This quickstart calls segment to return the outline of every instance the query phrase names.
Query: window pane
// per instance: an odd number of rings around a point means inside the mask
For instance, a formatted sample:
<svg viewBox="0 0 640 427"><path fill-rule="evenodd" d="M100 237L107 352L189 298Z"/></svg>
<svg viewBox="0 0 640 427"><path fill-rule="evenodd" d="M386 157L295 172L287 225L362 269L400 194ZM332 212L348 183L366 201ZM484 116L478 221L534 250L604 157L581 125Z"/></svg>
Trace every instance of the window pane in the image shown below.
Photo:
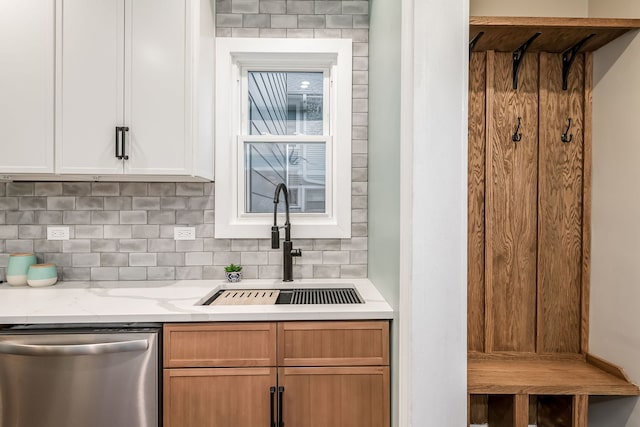
<svg viewBox="0 0 640 427"><path fill-rule="evenodd" d="M323 135L323 72L267 72L249 71L248 76L248 98L249 112L248 134L253 135Z"/></svg>
<svg viewBox="0 0 640 427"><path fill-rule="evenodd" d="M325 213L326 159L326 146L324 142L292 143L245 142L245 192L246 196L245 209L247 213L260 213L273 212L273 199L276 185L282 182L286 184L290 192L290 212L305 213ZM278 208L282 211L284 203L280 203Z"/></svg>

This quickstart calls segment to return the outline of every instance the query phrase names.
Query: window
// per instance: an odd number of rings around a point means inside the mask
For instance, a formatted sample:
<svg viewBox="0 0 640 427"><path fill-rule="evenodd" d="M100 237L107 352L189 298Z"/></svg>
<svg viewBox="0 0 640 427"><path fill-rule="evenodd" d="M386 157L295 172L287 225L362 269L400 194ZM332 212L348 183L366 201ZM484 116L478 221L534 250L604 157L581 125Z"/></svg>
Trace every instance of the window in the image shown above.
<svg viewBox="0 0 640 427"><path fill-rule="evenodd" d="M267 39L221 38L217 42L216 82L216 205L215 236L221 238L268 238L273 220L273 196L276 185L282 181L288 186L293 236L297 238L349 238L351 229L351 39ZM284 207L282 202L279 206L281 213Z"/></svg>

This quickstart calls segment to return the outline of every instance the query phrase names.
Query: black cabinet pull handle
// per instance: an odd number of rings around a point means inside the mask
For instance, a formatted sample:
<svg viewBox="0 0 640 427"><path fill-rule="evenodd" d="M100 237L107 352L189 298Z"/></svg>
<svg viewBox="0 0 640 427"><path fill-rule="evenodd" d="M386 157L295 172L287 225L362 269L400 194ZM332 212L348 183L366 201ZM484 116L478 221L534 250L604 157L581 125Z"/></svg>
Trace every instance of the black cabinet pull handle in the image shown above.
<svg viewBox="0 0 640 427"><path fill-rule="evenodd" d="M279 396L278 407L279 405L278 412L278 421L279 419L278 427L284 427L283 416L283 396L285 388L283 386L279 386L278 389Z"/></svg>
<svg viewBox="0 0 640 427"><path fill-rule="evenodd" d="M121 158L128 161L129 157L126 153L126 134L129 130L129 128L127 127L122 127L122 156Z"/></svg>
<svg viewBox="0 0 640 427"><path fill-rule="evenodd" d="M118 127L117 125L115 136L115 157L118 159L123 160L121 159L128 160L129 156L125 154L126 148L126 132L130 131L128 127Z"/></svg>
<svg viewBox="0 0 640 427"><path fill-rule="evenodd" d="M118 159L122 159L122 157L120 153L120 139L121 127L116 126L115 129L115 157Z"/></svg>
<svg viewBox="0 0 640 427"><path fill-rule="evenodd" d="M271 386L273 387L270 387L270 427L276 427L275 416L274 412L275 410L275 405L276 387Z"/></svg>

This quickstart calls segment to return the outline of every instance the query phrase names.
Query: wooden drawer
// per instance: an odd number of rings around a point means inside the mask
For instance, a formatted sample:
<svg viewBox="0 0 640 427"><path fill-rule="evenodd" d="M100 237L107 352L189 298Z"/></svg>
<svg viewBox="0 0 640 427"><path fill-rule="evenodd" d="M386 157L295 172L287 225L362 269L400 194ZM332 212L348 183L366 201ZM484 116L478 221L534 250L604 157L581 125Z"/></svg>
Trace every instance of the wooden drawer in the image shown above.
<svg viewBox="0 0 640 427"><path fill-rule="evenodd" d="M351 321L329 322L315 321L311 322L284 322L278 323L278 366L372 366L389 364L389 325L387 321Z"/></svg>
<svg viewBox="0 0 640 427"><path fill-rule="evenodd" d="M164 329L164 368L193 367L224 367L275 366L276 358L276 324L272 322L258 323L225 323L208 324L165 324Z"/></svg>

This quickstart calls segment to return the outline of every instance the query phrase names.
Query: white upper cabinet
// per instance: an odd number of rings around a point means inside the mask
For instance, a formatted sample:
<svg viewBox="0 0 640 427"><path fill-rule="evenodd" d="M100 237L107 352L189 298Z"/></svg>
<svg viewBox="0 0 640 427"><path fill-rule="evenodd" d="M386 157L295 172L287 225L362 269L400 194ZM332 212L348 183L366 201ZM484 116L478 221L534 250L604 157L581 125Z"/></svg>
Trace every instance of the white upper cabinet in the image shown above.
<svg viewBox="0 0 640 427"><path fill-rule="evenodd" d="M50 173L54 171L53 157L54 149L54 74L55 30L55 0L0 0L0 174L23 173Z"/></svg>
<svg viewBox="0 0 640 427"><path fill-rule="evenodd" d="M213 178L212 114L213 90L198 95L198 89L213 86L208 80L213 79L212 49L213 39L213 19L209 0L58 0L58 57L56 137L56 173L61 174L82 174L107 178L156 177ZM206 99L199 104L195 94ZM210 63L208 69L199 65Z"/></svg>
<svg viewBox="0 0 640 427"><path fill-rule="evenodd" d="M115 126L124 126L124 0L63 0L58 2L59 16L58 41L59 45L57 114L57 173L116 174L123 172L123 162L115 157Z"/></svg>
<svg viewBox="0 0 640 427"><path fill-rule="evenodd" d="M192 64L187 56L187 31L186 27L187 5L184 0L135 0L127 2L128 10L125 33L130 41L127 45L125 81L125 125L129 127L127 146L128 160L124 162L126 171L135 174L162 174L169 175L189 173L192 165L189 122L191 99L189 76Z"/></svg>

